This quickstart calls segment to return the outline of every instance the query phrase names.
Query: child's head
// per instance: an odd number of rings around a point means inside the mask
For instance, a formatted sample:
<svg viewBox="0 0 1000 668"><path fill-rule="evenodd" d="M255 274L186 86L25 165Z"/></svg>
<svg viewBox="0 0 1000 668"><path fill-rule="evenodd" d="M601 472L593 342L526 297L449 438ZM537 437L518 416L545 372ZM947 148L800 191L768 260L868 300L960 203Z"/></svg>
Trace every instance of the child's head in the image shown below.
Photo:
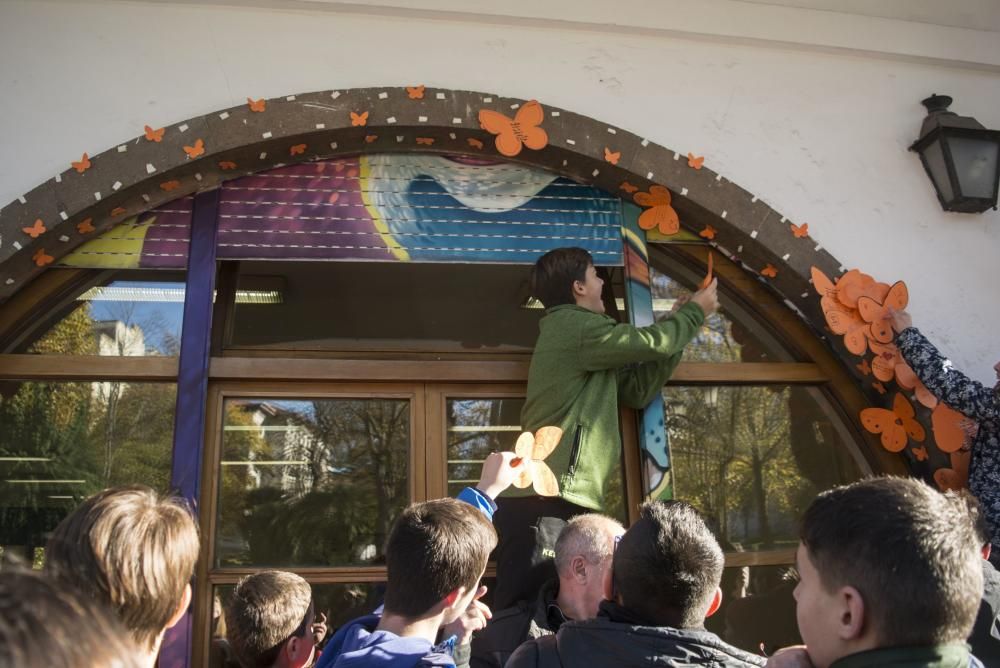
<svg viewBox="0 0 1000 668"><path fill-rule="evenodd" d="M123 627L105 607L76 589L36 571L16 570L0 572L0 666L115 666L121 668L138 668L146 663Z"/></svg>
<svg viewBox="0 0 1000 668"><path fill-rule="evenodd" d="M973 626L983 588L980 546L965 504L953 494L941 494L916 479L886 477L866 480L824 492L808 508L803 519L797 561L801 579L795 590L798 625L814 665L824 668L842 656L874 648L964 642Z"/></svg>
<svg viewBox="0 0 1000 668"><path fill-rule="evenodd" d="M599 313L605 312L601 296L603 281L597 276L590 253L582 248L568 247L551 250L536 261L532 274L532 294L548 308L565 304L574 304Z"/></svg>
<svg viewBox="0 0 1000 668"><path fill-rule="evenodd" d="M721 600L719 586L724 564L723 551L701 515L689 504L679 501L652 501L640 507L640 517L623 535L614 554L612 576L615 590L623 606L642 617L645 624L681 628L697 628L703 625L705 618L717 610ZM606 588L606 595L611 596L610 578Z"/></svg>
<svg viewBox="0 0 1000 668"><path fill-rule="evenodd" d="M89 498L57 526L46 546L45 568L113 610L141 648L148 652L154 650L164 630L174 625L186 612L191 596L190 582L199 553L198 530L190 513L180 500L160 497L148 487L135 486L105 490Z"/></svg>
<svg viewBox="0 0 1000 668"><path fill-rule="evenodd" d="M386 613L408 618L424 617L440 606L449 610L443 623L449 623L468 606L476 592L490 553L498 542L495 529L480 511L465 503L447 498L410 505L395 521L386 544L387 588L384 604Z"/></svg>
<svg viewBox="0 0 1000 668"><path fill-rule="evenodd" d="M281 571L264 571L241 579L237 585L225 609L227 639L234 654L244 668L296 667L308 665L312 660L315 648L312 626L315 617L311 586L297 574Z"/></svg>

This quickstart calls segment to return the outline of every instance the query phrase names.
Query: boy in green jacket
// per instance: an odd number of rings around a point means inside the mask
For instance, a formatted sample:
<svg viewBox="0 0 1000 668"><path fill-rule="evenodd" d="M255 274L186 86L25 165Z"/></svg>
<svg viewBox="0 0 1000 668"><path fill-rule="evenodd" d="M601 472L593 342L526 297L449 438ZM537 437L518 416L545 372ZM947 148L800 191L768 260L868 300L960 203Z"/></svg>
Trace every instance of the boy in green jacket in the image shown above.
<svg viewBox="0 0 1000 668"><path fill-rule="evenodd" d="M644 328L618 322L606 315L602 295L603 281L598 277L591 255L582 248L559 248L548 252L536 262L532 275L533 295L547 307L530 366L526 401L521 416L522 430L534 431L546 425L563 428L562 441L545 461L554 473L559 485L559 497L539 497L529 488L522 490L511 488L499 501L495 522L501 541L496 553L497 575L494 607L505 608L526 597L533 597L544 579L554 576L550 557L555 538L565 520L578 514L603 510L607 481L620 460L621 445L618 418L618 401L631 408L643 409L662 388L680 360L683 347L696 335L706 316L718 309L716 281L697 293L668 318Z"/></svg>

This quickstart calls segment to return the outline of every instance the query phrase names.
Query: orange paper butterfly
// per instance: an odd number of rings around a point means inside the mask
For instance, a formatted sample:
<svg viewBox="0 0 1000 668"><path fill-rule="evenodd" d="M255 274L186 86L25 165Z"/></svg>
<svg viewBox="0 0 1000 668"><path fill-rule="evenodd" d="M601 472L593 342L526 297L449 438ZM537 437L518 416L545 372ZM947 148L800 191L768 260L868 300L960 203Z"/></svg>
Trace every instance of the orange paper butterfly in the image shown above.
<svg viewBox="0 0 1000 668"><path fill-rule="evenodd" d="M304 143L299 144L293 145L290 148L290 155L300 155L304 153L308 145Z"/></svg>
<svg viewBox="0 0 1000 668"><path fill-rule="evenodd" d="M467 141L470 147L474 148L478 150L482 150L483 146L483 142L477 139L473 138L468 138Z"/></svg>
<svg viewBox="0 0 1000 668"><path fill-rule="evenodd" d="M891 343L884 344L871 339L869 334L868 345L874 354L871 364L874 376L879 380L885 382L891 382L896 375L898 367L904 364L903 360L896 346ZM870 326L865 329L866 335L870 332Z"/></svg>
<svg viewBox="0 0 1000 668"><path fill-rule="evenodd" d="M968 471L971 458L971 451L954 451L949 455L951 466L950 468L940 468L934 472L934 480L942 491L955 490L959 490L967 487L968 475Z"/></svg>
<svg viewBox="0 0 1000 668"><path fill-rule="evenodd" d="M872 386L875 390L879 392L880 395L884 395L887 391L884 385L881 382L875 381L872 382Z"/></svg>
<svg viewBox="0 0 1000 668"><path fill-rule="evenodd" d="M697 170L699 170L702 168L704 161L704 156L696 156L692 153L687 153L688 162L688 166Z"/></svg>
<svg viewBox="0 0 1000 668"><path fill-rule="evenodd" d="M869 363L867 359L863 359L861 363L857 364L856 367L860 373L866 376L872 374L872 368Z"/></svg>
<svg viewBox="0 0 1000 668"><path fill-rule="evenodd" d="M641 229L648 230L656 228L664 235L676 234L679 230L679 217L671 205L671 193L666 187L658 185L652 185L648 192L639 192L634 195L634 201L641 206L649 208L641 214L638 220L638 224Z"/></svg>
<svg viewBox="0 0 1000 668"><path fill-rule="evenodd" d="M716 236L717 232L715 228L710 225L706 224L705 228L698 235L706 239L713 240Z"/></svg>
<svg viewBox="0 0 1000 668"><path fill-rule="evenodd" d="M903 389L914 391L914 396L919 403L930 409L934 409L938 404L938 400L926 387L916 375L912 368L903 362L900 357L900 362L896 365L894 371L897 382Z"/></svg>
<svg viewBox="0 0 1000 668"><path fill-rule="evenodd" d="M928 459L928 455L926 447L922 446L920 447L916 447L911 449L911 451L917 460L918 461L925 461Z"/></svg>
<svg viewBox="0 0 1000 668"><path fill-rule="evenodd" d="M791 222L790 227L793 234L795 238L801 238L808 237L809 234L808 229L808 223L804 223L800 226Z"/></svg>
<svg viewBox="0 0 1000 668"><path fill-rule="evenodd" d="M122 207L115 207L110 213L111 217L116 217L124 214L127 210Z"/></svg>
<svg viewBox="0 0 1000 668"><path fill-rule="evenodd" d="M620 186L620 189L625 191L628 194L632 194L638 191L638 188L627 181L623 181Z"/></svg>
<svg viewBox="0 0 1000 668"><path fill-rule="evenodd" d="M360 114L354 112L350 112L351 122L352 126L363 126L367 125L367 121L370 113L366 111Z"/></svg>
<svg viewBox="0 0 1000 668"><path fill-rule="evenodd" d="M541 428L533 435L529 432L522 433L516 443L514 451L518 459L523 460L524 469L512 484L519 488L527 488L530 484L539 496L556 496L560 493L558 482L552 470L543 460L555 450L562 438L563 430L558 427L550 426ZM511 463L516 466L517 458Z"/></svg>
<svg viewBox="0 0 1000 668"><path fill-rule="evenodd" d="M897 393L894 398L892 410L880 408L867 408L860 411L861 422L865 429L871 433L881 435L881 443L889 452L899 452L905 448L910 438L918 442L923 442L926 434L922 425L914 419L915 413L912 405L902 394Z"/></svg>
<svg viewBox="0 0 1000 668"><path fill-rule="evenodd" d="M423 99L425 90L425 85L417 85L419 86L411 87L407 86L406 88L408 95L409 99Z"/></svg>
<svg viewBox="0 0 1000 668"><path fill-rule="evenodd" d="M71 166L79 173L83 173L91 167L91 162L89 158L87 153L83 153L82 157L80 161L72 161Z"/></svg>
<svg viewBox="0 0 1000 668"><path fill-rule="evenodd" d="M713 254L711 250L709 250L707 260L707 274L699 284L696 290L704 290L710 285L713 279Z"/></svg>
<svg viewBox="0 0 1000 668"><path fill-rule="evenodd" d="M165 128L155 129L148 125L144 125L145 138L149 141L160 143L165 135Z"/></svg>
<svg viewBox="0 0 1000 668"><path fill-rule="evenodd" d="M418 137L414 139L416 140L416 144L421 145L433 145L435 139L431 137Z"/></svg>
<svg viewBox="0 0 1000 668"><path fill-rule="evenodd" d="M613 165L617 165L620 159L621 155L620 151L616 152L612 152L608 147L604 147L604 159L609 163Z"/></svg>
<svg viewBox="0 0 1000 668"><path fill-rule="evenodd" d="M858 299L862 296L867 296L880 301L884 299L890 287L886 284L877 282L869 275L863 273L856 269L852 269L841 276L837 283L837 296L842 304L852 309L858 309Z"/></svg>
<svg viewBox="0 0 1000 668"><path fill-rule="evenodd" d="M932 430L937 447L944 452L951 453L958 451L964 446L966 435L961 423L966 419L962 414L943 403L939 403L932 412L931 417Z"/></svg>
<svg viewBox="0 0 1000 668"><path fill-rule="evenodd" d="M871 324L871 333L874 340L884 343L890 342L894 336L890 320L889 309L904 310L908 304L908 290L904 282L899 281L891 286L884 298L878 300L868 296L860 296L857 302L859 311L862 319Z"/></svg>
<svg viewBox="0 0 1000 668"><path fill-rule="evenodd" d="M42 220L40 218L35 220L32 226L22 228L23 232L33 239L37 239L40 235L44 234L47 230Z"/></svg>
<svg viewBox="0 0 1000 668"><path fill-rule="evenodd" d="M256 112L258 113L266 111L266 102L264 98L257 100L256 101L249 97L247 97L248 106L251 112Z"/></svg>
<svg viewBox="0 0 1000 668"><path fill-rule="evenodd" d="M544 121L544 110L537 101L531 100L520 107L512 119L499 112L482 108L479 113L480 126L491 134L496 135L495 145L499 153L508 157L513 157L519 154L524 146L533 150L540 150L548 144L548 136L545 130L538 126Z"/></svg>
<svg viewBox="0 0 1000 668"><path fill-rule="evenodd" d="M203 139L198 138L193 146L183 146L183 150L187 155L189 159L199 157L205 153L204 143Z"/></svg>
<svg viewBox="0 0 1000 668"><path fill-rule="evenodd" d="M378 135L373 134L369 134L364 137L365 142L368 143L372 143L378 139Z"/></svg>
<svg viewBox="0 0 1000 668"><path fill-rule="evenodd" d="M33 254L32 258L35 263L37 267L42 267L51 263L54 261L54 257L50 255L45 253L44 249L39 249Z"/></svg>
<svg viewBox="0 0 1000 668"><path fill-rule="evenodd" d="M164 191L169 192L176 189L181 185L179 180L171 180L162 183L158 186Z"/></svg>
<svg viewBox="0 0 1000 668"><path fill-rule="evenodd" d="M92 224L92 218L87 218L76 225L78 232L82 235L91 233L96 230Z"/></svg>
<svg viewBox="0 0 1000 668"><path fill-rule="evenodd" d="M218 163L219 168L226 171L236 169L237 165L235 162L229 161L222 161Z"/></svg>
<svg viewBox="0 0 1000 668"><path fill-rule="evenodd" d="M761 275L771 278L775 278L779 272L772 264L768 263L761 271Z"/></svg>

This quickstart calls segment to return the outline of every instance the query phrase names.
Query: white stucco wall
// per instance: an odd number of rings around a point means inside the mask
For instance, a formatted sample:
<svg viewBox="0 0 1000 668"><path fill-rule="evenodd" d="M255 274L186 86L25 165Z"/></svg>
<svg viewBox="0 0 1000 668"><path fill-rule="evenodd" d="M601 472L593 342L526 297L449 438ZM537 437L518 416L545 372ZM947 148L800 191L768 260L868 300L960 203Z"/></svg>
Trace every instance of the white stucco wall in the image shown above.
<svg viewBox="0 0 1000 668"><path fill-rule="evenodd" d="M1000 212L965 215L943 213L916 156L905 149L916 138L924 112L918 101L935 92L954 96L953 110L1000 130L1000 38L995 11L983 16L983 30L734 1L507 2L502 9L480 0L397 2L404 7L348 5L331 0L237 2L209 6L180 2L0 2L0 201L6 203L65 168L85 151L93 155L142 132L143 125L161 126L255 98L334 88L413 84L485 91L540 100L632 130L672 149L706 155L706 165L754 193L794 221L809 223L810 234L848 267L858 267L885 281L907 280L914 319L969 375L993 384L992 365L1000 356Z"/></svg>

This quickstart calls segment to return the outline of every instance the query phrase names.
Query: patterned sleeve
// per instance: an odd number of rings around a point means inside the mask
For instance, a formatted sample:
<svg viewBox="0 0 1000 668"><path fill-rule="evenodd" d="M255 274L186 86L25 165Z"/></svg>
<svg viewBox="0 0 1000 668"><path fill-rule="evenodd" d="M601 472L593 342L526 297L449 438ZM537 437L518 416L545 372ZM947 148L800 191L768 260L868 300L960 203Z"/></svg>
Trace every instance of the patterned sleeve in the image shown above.
<svg viewBox="0 0 1000 668"><path fill-rule="evenodd" d="M929 391L949 406L971 418L978 420L996 420L1000 415L1000 397L995 390L969 378L951 366L950 362L913 326L902 331L896 339L896 344L902 356Z"/></svg>

